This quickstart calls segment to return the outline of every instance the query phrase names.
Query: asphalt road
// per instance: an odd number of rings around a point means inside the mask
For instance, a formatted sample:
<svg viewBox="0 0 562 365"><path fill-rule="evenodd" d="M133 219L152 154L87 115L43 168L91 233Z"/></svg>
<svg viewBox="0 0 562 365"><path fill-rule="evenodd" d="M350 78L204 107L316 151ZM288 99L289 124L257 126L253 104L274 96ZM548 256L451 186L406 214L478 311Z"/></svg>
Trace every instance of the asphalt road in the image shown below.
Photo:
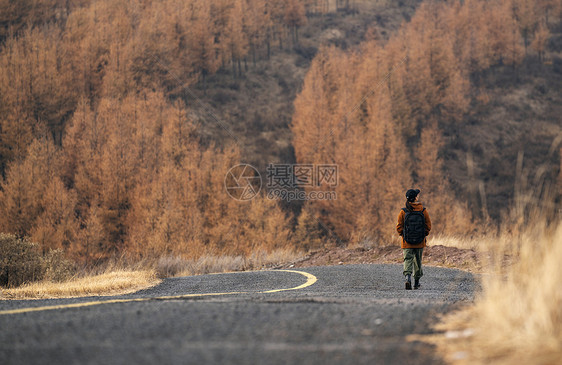
<svg viewBox="0 0 562 365"><path fill-rule="evenodd" d="M21 301L0 301L0 364L362 364L417 364L442 363L430 345L405 341L406 335L431 333L431 325L444 313L463 303L472 302L477 285L472 275L459 270L425 267L421 290L405 291L400 265L351 265L300 269L296 271L265 271L210 275L167 279L159 286L130 295L117 297L94 297L75 299Z"/></svg>

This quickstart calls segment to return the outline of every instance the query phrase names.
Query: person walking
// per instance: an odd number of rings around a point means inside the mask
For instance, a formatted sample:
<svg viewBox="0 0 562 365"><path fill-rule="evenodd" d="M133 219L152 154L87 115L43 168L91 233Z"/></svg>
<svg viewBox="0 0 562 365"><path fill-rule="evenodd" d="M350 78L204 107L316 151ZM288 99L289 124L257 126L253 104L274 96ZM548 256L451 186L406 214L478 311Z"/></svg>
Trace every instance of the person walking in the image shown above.
<svg viewBox="0 0 562 365"><path fill-rule="evenodd" d="M404 260L403 258L404 266L403 274L405 277L405 290L412 290L411 279L413 273L414 279L414 289L419 289L420 285L420 279L423 275L422 264L422 260L423 248L426 247L426 237L429 233L431 229L431 221L428 212L418 200L420 189L409 189L406 193L406 199L405 207L399 212L396 228L398 233L402 238L401 248L403 249Z"/></svg>

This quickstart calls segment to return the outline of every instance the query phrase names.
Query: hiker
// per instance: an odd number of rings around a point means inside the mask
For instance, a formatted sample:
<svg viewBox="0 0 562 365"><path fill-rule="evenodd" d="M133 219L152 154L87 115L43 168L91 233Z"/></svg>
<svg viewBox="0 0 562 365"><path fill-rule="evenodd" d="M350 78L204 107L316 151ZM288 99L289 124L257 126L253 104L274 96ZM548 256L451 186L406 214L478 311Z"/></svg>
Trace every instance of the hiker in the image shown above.
<svg viewBox="0 0 562 365"><path fill-rule="evenodd" d="M398 233L402 238L401 248L403 249L404 259L404 269L403 274L406 278L405 289L410 291L412 288L411 281L412 273L414 277L414 289L419 289L420 285L420 279L423 275L422 264L422 258L423 248L426 247L426 237L429 233L431 229L431 223L429 215L427 211L418 200L420 189L409 189L406 193L407 200L403 209L399 212L396 229Z"/></svg>

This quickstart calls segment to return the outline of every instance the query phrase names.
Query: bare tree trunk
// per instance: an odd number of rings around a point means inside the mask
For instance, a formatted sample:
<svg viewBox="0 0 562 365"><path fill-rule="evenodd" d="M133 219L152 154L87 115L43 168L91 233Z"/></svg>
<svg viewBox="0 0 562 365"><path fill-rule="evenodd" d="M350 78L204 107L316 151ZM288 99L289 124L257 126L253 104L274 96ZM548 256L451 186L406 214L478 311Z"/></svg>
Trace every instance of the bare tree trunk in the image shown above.
<svg viewBox="0 0 562 365"><path fill-rule="evenodd" d="M203 86L204 94L207 95L207 89L206 80L207 82L206 77L207 71L205 70L203 70L202 74L203 82Z"/></svg>
<svg viewBox="0 0 562 365"><path fill-rule="evenodd" d="M271 49L269 35L268 38L266 42L267 48L267 60L270 60L271 56Z"/></svg>

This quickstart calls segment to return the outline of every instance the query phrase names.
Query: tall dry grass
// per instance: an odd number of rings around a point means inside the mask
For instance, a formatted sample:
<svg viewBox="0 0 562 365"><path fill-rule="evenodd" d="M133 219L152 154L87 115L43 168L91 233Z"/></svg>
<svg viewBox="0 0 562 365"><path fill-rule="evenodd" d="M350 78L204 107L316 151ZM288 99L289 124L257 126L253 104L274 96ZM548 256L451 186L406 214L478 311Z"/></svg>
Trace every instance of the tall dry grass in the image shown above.
<svg viewBox="0 0 562 365"><path fill-rule="evenodd" d="M15 288L2 290L0 297L4 299L35 299L52 298L75 297L101 295L114 295L131 293L154 285L160 282L153 270L112 270L107 272L95 275L88 275L83 277L75 278L62 282L45 281L35 282Z"/></svg>
<svg viewBox="0 0 562 365"><path fill-rule="evenodd" d="M562 266L560 262L562 255L562 223L553 224L549 227L544 223L536 222L517 235L503 234L497 237L487 256L488 272L482 275L482 290L477 297L473 306L446 316L443 322L437 326L437 330L444 331L445 335L429 339L430 342L435 342L447 361L456 364L486 364L492 362L496 364L557 364L562 356Z"/></svg>
<svg viewBox="0 0 562 365"><path fill-rule="evenodd" d="M247 256L232 256L224 255L220 256L210 255L204 255L196 259L185 259L179 256L163 256L153 263L149 264L154 267L159 277L185 276L239 271L254 270L273 268L277 266L295 261L302 257L302 253L290 248L281 248L269 252L257 250L251 253Z"/></svg>
<svg viewBox="0 0 562 365"><path fill-rule="evenodd" d="M470 323L475 332L470 351L470 356L484 363L492 359L502 359L501 362L538 363L555 363L562 354L562 291L561 287L562 267L560 261L562 257L562 223L548 230L543 224L535 224L518 237L503 237L499 242L498 255L502 252L518 251L514 262L508 266L502 264L503 256L495 255L493 274L483 277L483 294L476 302L474 309L475 317Z"/></svg>
<svg viewBox="0 0 562 365"><path fill-rule="evenodd" d="M433 246L440 245L450 247L455 247L461 249L474 249L478 250L483 251L490 246L490 242L494 241L497 237L490 235L482 235L476 239L470 236L453 235L441 234L439 233L434 236L428 236L428 245Z"/></svg>
<svg viewBox="0 0 562 365"><path fill-rule="evenodd" d="M481 251L486 271L481 277L482 290L477 297L473 306L447 316L437 329L445 331L445 336L429 339L435 341L447 360L452 363L473 364L486 364L492 362L496 364L559 364L562 357L562 213L556 202L562 198L562 169L558 171L558 180L546 179L545 172L551 169L545 165L538 167L534 180L523 170L523 156L521 152L518 159L514 203L511 210L504 217L499 234L488 236L478 242L460 242L461 245L477 247ZM561 140L554 141L550 151L556 151Z"/></svg>
<svg viewBox="0 0 562 365"><path fill-rule="evenodd" d="M29 282L14 288L0 288L0 299L35 299L127 294L156 285L164 278L176 276L182 276L275 268L280 265L292 262L302 257L301 253L289 248L282 248L271 251L255 251L246 256L210 255L204 255L196 259L185 259L180 256L163 256L156 260L150 261L130 261L125 257L118 257L103 264L83 269L75 276L61 280L53 275L43 275L44 279L40 281Z"/></svg>

